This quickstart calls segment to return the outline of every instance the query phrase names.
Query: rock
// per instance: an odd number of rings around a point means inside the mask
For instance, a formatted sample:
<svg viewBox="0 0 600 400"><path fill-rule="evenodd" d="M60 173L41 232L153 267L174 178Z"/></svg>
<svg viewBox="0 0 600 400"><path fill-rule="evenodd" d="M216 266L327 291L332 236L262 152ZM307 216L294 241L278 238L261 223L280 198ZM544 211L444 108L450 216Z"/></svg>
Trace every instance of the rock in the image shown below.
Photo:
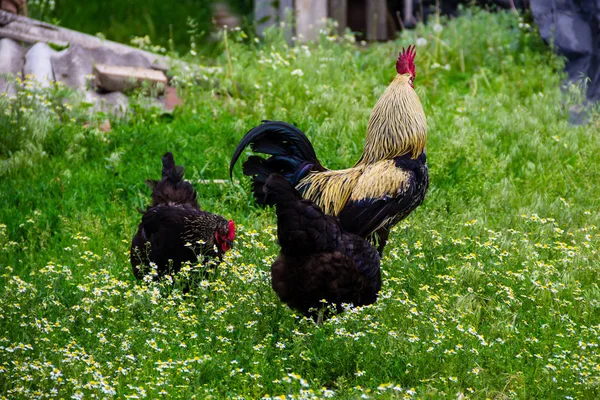
<svg viewBox="0 0 600 400"><path fill-rule="evenodd" d="M173 111L175 107L181 105L181 99L178 97L176 88L171 86L167 86L165 91L164 108L168 111Z"/></svg>
<svg viewBox="0 0 600 400"><path fill-rule="evenodd" d="M167 84L167 76L161 71L151 69L135 67L128 67L112 65L96 64L93 68L93 72L95 76L95 81L98 87L108 91L125 91L133 88L140 87L145 83L157 89L158 93L162 93Z"/></svg>
<svg viewBox="0 0 600 400"><path fill-rule="evenodd" d="M85 101L92 104L91 110L95 112L103 112L119 116L124 116L127 112L129 104L129 100L127 96L119 92L115 92L104 94L100 94L93 91L87 91L85 94Z"/></svg>
<svg viewBox="0 0 600 400"><path fill-rule="evenodd" d="M25 14L26 16L26 0L0 0L0 9L7 11L14 14Z"/></svg>
<svg viewBox="0 0 600 400"><path fill-rule="evenodd" d="M57 52L49 47L46 43L38 42L28 50L25 56L25 63L23 69L24 76L30 75L39 83L41 87L50 87L54 81L54 77L51 59Z"/></svg>
<svg viewBox="0 0 600 400"><path fill-rule="evenodd" d="M153 65L149 59L143 55L137 52L128 52L119 54L107 48L101 47L88 50L93 64L117 65L122 66L146 68L152 68Z"/></svg>
<svg viewBox="0 0 600 400"><path fill-rule="evenodd" d="M0 73L10 73L15 75L21 72L24 64L23 56L25 51L21 46L11 39L5 38L0 40Z"/></svg>
<svg viewBox="0 0 600 400"><path fill-rule="evenodd" d="M106 133L111 131L111 124L109 119L106 119L100 124L98 128L101 132L105 132Z"/></svg>
<svg viewBox="0 0 600 400"><path fill-rule="evenodd" d="M87 77L92 74L92 60L90 54L83 47L76 45L72 45L67 49L57 53L52 56L52 65L55 79L62 82L75 89L85 89L88 85Z"/></svg>
<svg viewBox="0 0 600 400"><path fill-rule="evenodd" d="M0 74L12 74L14 75L21 74L24 63L24 57L25 50L13 40L5 38L0 40ZM5 81L1 76L0 79L0 93L5 92L10 96L15 95L15 90L14 86Z"/></svg>

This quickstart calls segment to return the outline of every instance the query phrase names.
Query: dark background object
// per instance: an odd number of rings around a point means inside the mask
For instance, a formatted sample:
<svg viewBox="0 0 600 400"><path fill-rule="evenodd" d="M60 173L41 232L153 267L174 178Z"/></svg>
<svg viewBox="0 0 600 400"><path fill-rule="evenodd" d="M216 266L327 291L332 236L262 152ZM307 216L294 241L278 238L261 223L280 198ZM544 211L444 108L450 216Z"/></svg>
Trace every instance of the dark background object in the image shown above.
<svg viewBox="0 0 600 400"><path fill-rule="evenodd" d="M531 0L531 9L536 23L539 27L541 37L548 43L554 46L557 52L566 57L567 61L565 69L568 75L568 80L575 83L586 77L590 79L587 89L587 98L592 101L600 101L600 0Z"/></svg>
<svg viewBox="0 0 600 400"><path fill-rule="evenodd" d="M386 34L379 34L374 37L368 34L368 20L374 14L368 10L370 1L364 0L345 0L344 2L347 6L346 20L343 26L348 26L352 31L357 33L358 39L375 40L386 40L394 38L397 31L414 28L419 21L424 21L437 14L453 17L458 15L460 5L466 6L476 6L492 10L498 10L515 8L522 10L528 8L530 0L411 0L385 0L387 30ZM330 18L334 14L330 11Z"/></svg>
<svg viewBox="0 0 600 400"><path fill-rule="evenodd" d="M433 16L439 11L440 15L450 16L454 17L458 15L460 5L467 6L476 6L493 10L496 9L509 9L513 8L520 9L524 9L528 8L529 0L432 0L406 0L402 1L394 0L388 0L388 9L392 15L400 15L405 28L412 28L416 25L417 21L427 20L428 17Z"/></svg>

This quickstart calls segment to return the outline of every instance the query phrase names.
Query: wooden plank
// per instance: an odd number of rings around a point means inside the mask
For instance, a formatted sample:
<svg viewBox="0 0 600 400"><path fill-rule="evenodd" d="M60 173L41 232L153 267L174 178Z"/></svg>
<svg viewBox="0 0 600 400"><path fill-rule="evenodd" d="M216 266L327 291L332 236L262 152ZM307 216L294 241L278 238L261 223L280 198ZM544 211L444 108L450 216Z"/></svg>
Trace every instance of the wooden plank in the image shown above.
<svg viewBox="0 0 600 400"><path fill-rule="evenodd" d="M329 17L337 21L338 25L337 31L339 35L343 35L347 26L347 13L348 9L347 0L329 0Z"/></svg>
<svg viewBox="0 0 600 400"><path fill-rule="evenodd" d="M286 21L288 17L288 13L293 20L294 14L294 0L279 0L279 17L280 21Z"/></svg>
<svg viewBox="0 0 600 400"><path fill-rule="evenodd" d="M326 25L327 11L327 2L322 0L296 0L295 8L296 28L296 34L300 41L308 41L317 39L319 35L319 30L323 29Z"/></svg>
<svg viewBox="0 0 600 400"><path fill-rule="evenodd" d="M387 28L387 5L385 0L367 0L367 11L366 16L367 20L366 37L368 41L383 41L388 39Z"/></svg>
<svg viewBox="0 0 600 400"><path fill-rule="evenodd" d="M366 8L366 38L368 41L372 41L376 40L377 34L377 16L375 11L376 9L376 0L366 0L367 3Z"/></svg>
<svg viewBox="0 0 600 400"><path fill-rule="evenodd" d="M294 27L293 23L294 17L294 0L279 0L279 20L286 23L284 30L284 36L289 43L294 33Z"/></svg>
<svg viewBox="0 0 600 400"><path fill-rule="evenodd" d="M167 84L167 77L163 72L158 70L135 67L116 66L101 64L94 65L93 73L95 76L97 86L108 91L117 91L122 92L133 88L140 87L145 81L162 93Z"/></svg>
<svg viewBox="0 0 600 400"><path fill-rule="evenodd" d="M381 41L385 41L389 39L388 35L387 26L388 17L387 4L386 0L379 0L378 3L377 13L378 17L377 22L378 22L377 31L377 40Z"/></svg>
<svg viewBox="0 0 600 400"><path fill-rule="evenodd" d="M166 57L107 40L103 40L97 37L46 23L25 17L16 15L0 10L0 38L3 37L27 43L34 43L38 42L53 43L63 47L70 43L79 45L84 48L88 49L107 48L119 54L123 54L133 52L137 52L149 60L149 64L151 64L158 69L167 70L170 63L170 58Z"/></svg>

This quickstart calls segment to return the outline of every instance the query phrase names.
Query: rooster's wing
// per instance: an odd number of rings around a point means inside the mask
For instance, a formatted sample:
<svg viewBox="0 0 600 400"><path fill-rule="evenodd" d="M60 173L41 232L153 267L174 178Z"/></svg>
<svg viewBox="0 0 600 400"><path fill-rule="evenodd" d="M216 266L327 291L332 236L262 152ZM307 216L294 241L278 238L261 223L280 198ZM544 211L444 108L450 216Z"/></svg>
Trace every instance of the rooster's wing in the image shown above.
<svg viewBox="0 0 600 400"><path fill-rule="evenodd" d="M423 201L428 185L427 167L424 154L419 159L413 160L402 157L392 160L384 160L367 167L354 188L349 200L338 216L344 229L360 236L364 237L383 228L389 229L405 217Z"/></svg>

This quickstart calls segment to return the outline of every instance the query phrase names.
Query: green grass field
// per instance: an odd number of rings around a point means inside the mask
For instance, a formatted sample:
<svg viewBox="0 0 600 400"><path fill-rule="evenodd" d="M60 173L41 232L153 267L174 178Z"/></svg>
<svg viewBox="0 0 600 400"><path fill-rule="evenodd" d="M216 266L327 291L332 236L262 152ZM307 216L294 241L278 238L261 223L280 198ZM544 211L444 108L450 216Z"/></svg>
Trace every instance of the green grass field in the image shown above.
<svg viewBox="0 0 600 400"><path fill-rule="evenodd" d="M154 50L173 48L182 51L189 50L192 41L203 43L198 49L205 55L212 54L211 36L216 27L212 21L214 0L179 0L175 1L155 0L115 0L87 1L83 3L79 0L28 0L29 17L34 18L93 35L98 34L108 39L128 44L134 37L145 37L157 46ZM241 17L241 21L245 25L252 21L253 0L220 0L220 3L227 4L232 12Z"/></svg>
<svg viewBox="0 0 600 400"><path fill-rule="evenodd" d="M197 55L184 57L194 68L175 71L184 106L171 116L136 106L125 120L112 120L112 131L105 133L96 128L105 115L91 115L73 94L61 88L41 92L26 82L16 100L0 96L0 319L0 394L5 398L304 398L597 399L600 395L600 256L600 139L600 118L594 114L586 127L568 125L568 107L581 99L576 89L561 92L562 62L542 44L537 34L512 15L471 11L434 29L434 23L405 34L394 42L367 46L324 35L318 44L288 46L275 30L261 43L246 39L241 31L228 32L227 47L211 65L199 65ZM424 204L394 229L382 263L384 286L376 305L348 311L318 327L281 304L270 286L270 266L277 253L274 211L254 207L247 181L236 168L233 183L211 184L199 180L226 179L230 157L241 136L262 119L280 119L296 124L308 134L323 164L334 169L351 166L359 157L371 107L394 76L397 50L418 40L416 89L427 113L429 132L427 151L432 185ZM237 221L239 236L223 263L188 296L182 294L178 283L146 284L134 280L128 258L129 244L150 194L143 180L160 177L160 156L171 150L197 189L203 207Z"/></svg>

